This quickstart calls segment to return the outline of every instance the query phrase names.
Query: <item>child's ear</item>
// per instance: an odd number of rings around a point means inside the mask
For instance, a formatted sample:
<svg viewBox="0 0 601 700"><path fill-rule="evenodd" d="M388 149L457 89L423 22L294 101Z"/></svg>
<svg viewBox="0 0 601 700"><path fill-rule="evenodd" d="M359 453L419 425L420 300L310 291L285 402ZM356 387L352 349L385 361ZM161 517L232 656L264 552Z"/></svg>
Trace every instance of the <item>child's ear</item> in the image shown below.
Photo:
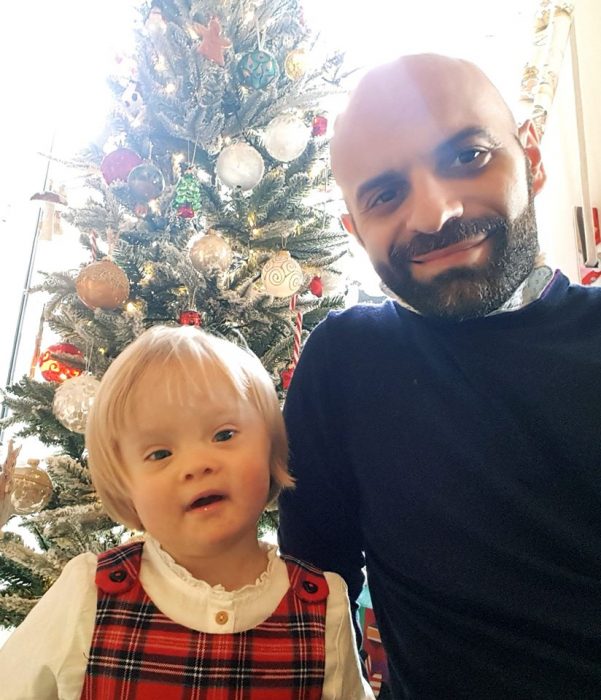
<svg viewBox="0 0 601 700"><path fill-rule="evenodd" d="M532 187L534 195L538 194L546 181L546 173L542 161L542 157L540 149L540 136L535 124L532 120L527 120L519 127L518 136L527 158L530 172L532 177Z"/></svg>

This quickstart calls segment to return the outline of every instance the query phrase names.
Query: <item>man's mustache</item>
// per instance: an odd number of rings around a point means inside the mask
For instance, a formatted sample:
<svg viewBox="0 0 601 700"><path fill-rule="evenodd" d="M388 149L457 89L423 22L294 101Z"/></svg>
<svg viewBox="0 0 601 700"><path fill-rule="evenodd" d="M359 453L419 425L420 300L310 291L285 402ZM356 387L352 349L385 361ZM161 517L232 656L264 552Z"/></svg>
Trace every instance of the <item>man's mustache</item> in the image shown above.
<svg viewBox="0 0 601 700"><path fill-rule="evenodd" d="M475 219L466 220L458 218L449 219L437 233L428 234L418 233L406 246L393 246L390 255L390 260L399 263L408 263L414 258L471 238L484 234L488 236L507 231L507 225L504 217L484 217Z"/></svg>

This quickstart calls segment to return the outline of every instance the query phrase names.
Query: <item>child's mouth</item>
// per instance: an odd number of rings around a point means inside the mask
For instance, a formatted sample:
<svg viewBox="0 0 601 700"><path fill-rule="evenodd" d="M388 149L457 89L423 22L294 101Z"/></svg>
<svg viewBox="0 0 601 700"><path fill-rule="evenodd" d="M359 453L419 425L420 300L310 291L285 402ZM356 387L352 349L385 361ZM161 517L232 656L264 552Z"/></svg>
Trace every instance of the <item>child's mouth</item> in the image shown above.
<svg viewBox="0 0 601 700"><path fill-rule="evenodd" d="M212 494L195 499L188 507L188 510L192 510L201 508L206 507L220 501L224 499L224 496L220 494Z"/></svg>

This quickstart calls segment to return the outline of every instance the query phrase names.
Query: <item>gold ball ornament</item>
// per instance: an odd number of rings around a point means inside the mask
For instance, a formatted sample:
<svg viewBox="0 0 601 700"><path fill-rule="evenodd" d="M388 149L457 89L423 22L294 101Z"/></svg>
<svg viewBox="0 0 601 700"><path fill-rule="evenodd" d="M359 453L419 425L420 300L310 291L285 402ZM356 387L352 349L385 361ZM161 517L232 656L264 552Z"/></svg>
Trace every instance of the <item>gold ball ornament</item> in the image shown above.
<svg viewBox="0 0 601 700"><path fill-rule="evenodd" d="M38 459L29 459L27 462L28 466L16 467L13 476L13 489L11 495L11 500L14 512L19 515L25 515L40 511L49 501L52 495L53 489L52 483L46 471L40 468Z"/></svg>
<svg viewBox="0 0 601 700"><path fill-rule="evenodd" d="M288 78L293 81L298 80L307 73L309 57L305 49L297 48L288 53L285 59L284 68L285 73Z"/></svg>
<svg viewBox="0 0 601 700"><path fill-rule="evenodd" d="M275 297L284 298L290 296L299 290L303 282L303 272L301 267L298 262L293 259L288 251L280 251L266 262L262 270L261 279L264 287L267 293Z"/></svg>
<svg viewBox="0 0 601 700"><path fill-rule="evenodd" d="M90 264L81 270L76 281L76 291L81 301L89 308L116 309L129 297L129 281L122 269L112 261L106 258Z"/></svg>
<svg viewBox="0 0 601 700"><path fill-rule="evenodd" d="M85 429L89 412L95 398L100 382L89 374L83 374L79 376L65 380L56 390L53 402L53 412L58 421L69 430L81 434L85 433Z"/></svg>
<svg viewBox="0 0 601 700"><path fill-rule="evenodd" d="M232 261L232 250L228 242L220 235L211 229L205 234L195 238L191 241L189 253L190 259L194 268L200 272L204 272L208 270L217 268L219 271L224 272L228 270Z"/></svg>

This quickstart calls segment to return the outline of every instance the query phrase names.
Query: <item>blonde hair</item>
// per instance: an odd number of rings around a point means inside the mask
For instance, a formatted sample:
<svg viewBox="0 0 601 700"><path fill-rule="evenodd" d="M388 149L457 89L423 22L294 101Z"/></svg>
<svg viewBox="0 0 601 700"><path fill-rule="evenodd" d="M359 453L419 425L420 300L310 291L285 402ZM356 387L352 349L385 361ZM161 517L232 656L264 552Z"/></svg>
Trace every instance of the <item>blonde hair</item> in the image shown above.
<svg viewBox="0 0 601 700"><path fill-rule="evenodd" d="M282 489L292 487L294 482L288 471L288 444L282 415L273 382L256 356L226 340L211 335L197 328L185 326L177 327L154 326L143 333L114 360L103 377L88 418L85 436L89 464L92 481L108 514L114 519L133 529L144 529L131 499L126 466L121 454L119 439L131 410L133 390L144 380L155 374L169 371L167 391L182 392L182 382L177 382L178 375L185 378L185 394L190 384L202 392L211 394L215 380L223 380L240 399L251 402L264 420L270 439L270 487L267 505L275 500ZM190 364L195 368L190 374Z"/></svg>

